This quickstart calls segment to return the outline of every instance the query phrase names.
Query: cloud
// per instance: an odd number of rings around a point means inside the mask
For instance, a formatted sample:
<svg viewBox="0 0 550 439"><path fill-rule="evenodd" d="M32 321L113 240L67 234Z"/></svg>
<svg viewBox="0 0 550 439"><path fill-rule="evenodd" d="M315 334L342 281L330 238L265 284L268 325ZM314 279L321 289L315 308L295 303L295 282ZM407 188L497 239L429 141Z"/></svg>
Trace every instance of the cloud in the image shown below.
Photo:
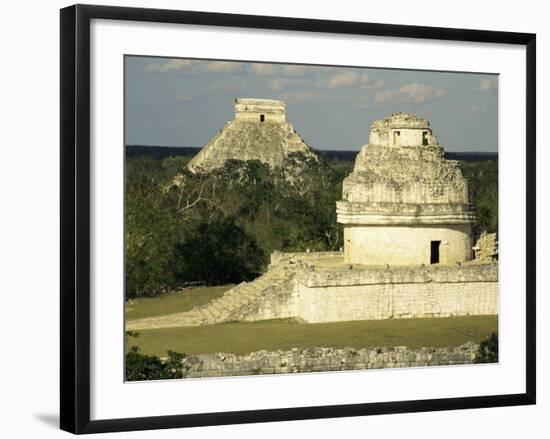
<svg viewBox="0 0 550 439"><path fill-rule="evenodd" d="M319 96L313 92L301 91L300 92L296 91L297 92L290 92L282 93L279 97L288 104L292 104L299 105L317 103L319 102Z"/></svg>
<svg viewBox="0 0 550 439"><path fill-rule="evenodd" d="M253 63L255 64L251 64L250 68L250 72L255 74L268 75L273 74L275 70L274 66L271 64Z"/></svg>
<svg viewBox="0 0 550 439"><path fill-rule="evenodd" d="M371 83L370 81L367 83L362 85L361 87L364 88L374 90L382 88L386 84L386 80L384 79L379 79Z"/></svg>
<svg viewBox="0 0 550 439"><path fill-rule="evenodd" d="M281 91L286 89L290 87L302 85L304 81L298 78L281 78L277 79L273 79L268 82L268 86L271 90L276 91Z"/></svg>
<svg viewBox="0 0 550 439"><path fill-rule="evenodd" d="M286 77L303 77L312 74L316 69L307 66L291 65L284 65L281 70L282 75Z"/></svg>
<svg viewBox="0 0 550 439"><path fill-rule="evenodd" d="M241 81L242 82L237 82L217 83L213 84L209 89L210 92L233 92L231 93L239 92L245 89L245 84Z"/></svg>
<svg viewBox="0 0 550 439"><path fill-rule="evenodd" d="M322 87L334 89L357 87L369 89L374 89L382 87L385 83L385 80L381 79L372 83L368 73L364 73L360 74L353 71L344 71L335 74L326 80L318 82L318 85Z"/></svg>
<svg viewBox="0 0 550 439"><path fill-rule="evenodd" d="M481 78L480 80L478 89L484 93L488 93L497 88L497 82L496 78Z"/></svg>
<svg viewBox="0 0 550 439"><path fill-rule="evenodd" d="M365 108L370 102L369 97L364 93L341 94L339 93L335 94L326 90L304 90L299 89L295 90L285 91L276 95L276 98L284 101L290 105L308 105L312 104L319 105L326 105L328 104L342 106L352 108Z"/></svg>
<svg viewBox="0 0 550 439"><path fill-rule="evenodd" d="M204 70L210 72L239 72L243 70L243 63L233 62L217 61L215 62L209 62L204 65Z"/></svg>
<svg viewBox="0 0 550 439"><path fill-rule="evenodd" d="M374 102L383 104L394 103L425 103L431 100L443 98L449 96L449 93L445 90L433 87L425 84L417 83L403 84L398 90L387 90L377 93L374 98Z"/></svg>
<svg viewBox="0 0 550 439"><path fill-rule="evenodd" d="M145 72L164 73L178 71L191 73L204 72L226 72L239 72L243 70L243 64L237 62L215 61L204 61L180 59L170 59L164 62L154 63L148 64L145 68Z"/></svg>
<svg viewBox="0 0 550 439"><path fill-rule="evenodd" d="M145 71L150 72L167 72L175 70L183 70L188 68L192 66L196 61L192 60L176 59L171 59L161 63L153 63L149 64L145 67Z"/></svg>
<svg viewBox="0 0 550 439"><path fill-rule="evenodd" d="M351 87L364 85L368 83L369 79L368 73L364 73L360 75L358 73L351 71L345 71L336 74L320 85L323 86L334 89L343 88L347 88Z"/></svg>

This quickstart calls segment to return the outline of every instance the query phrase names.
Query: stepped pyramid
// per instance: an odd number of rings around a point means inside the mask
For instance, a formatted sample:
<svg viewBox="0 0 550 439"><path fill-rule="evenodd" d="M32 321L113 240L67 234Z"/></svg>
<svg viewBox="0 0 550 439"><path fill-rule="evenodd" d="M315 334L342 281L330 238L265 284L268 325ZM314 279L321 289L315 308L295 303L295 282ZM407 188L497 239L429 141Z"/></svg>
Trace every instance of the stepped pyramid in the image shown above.
<svg viewBox="0 0 550 439"><path fill-rule="evenodd" d="M291 124L286 122L285 111L285 103L281 101L265 99L247 99L235 99L235 119L227 123L214 138L213 137L188 164L188 169L195 173L207 172L213 169L223 167L226 160L258 160L273 167L281 166L285 158L292 153L301 153L308 157L317 159L316 155L295 130Z"/></svg>

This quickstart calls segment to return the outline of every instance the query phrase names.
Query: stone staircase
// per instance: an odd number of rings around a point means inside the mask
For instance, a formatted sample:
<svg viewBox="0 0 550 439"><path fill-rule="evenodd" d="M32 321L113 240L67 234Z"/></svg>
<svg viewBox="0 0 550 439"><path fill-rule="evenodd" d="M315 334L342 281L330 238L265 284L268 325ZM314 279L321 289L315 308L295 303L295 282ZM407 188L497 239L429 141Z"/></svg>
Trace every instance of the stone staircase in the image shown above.
<svg viewBox="0 0 550 439"><path fill-rule="evenodd" d="M142 330L189 326L197 326L213 324L236 320L242 320L249 313L253 313L258 301L275 287L284 283L289 278L285 266L282 264L274 267L264 274L253 281L242 283L225 292L223 296L201 307L197 307L189 311L162 316L139 319L126 322L126 330Z"/></svg>

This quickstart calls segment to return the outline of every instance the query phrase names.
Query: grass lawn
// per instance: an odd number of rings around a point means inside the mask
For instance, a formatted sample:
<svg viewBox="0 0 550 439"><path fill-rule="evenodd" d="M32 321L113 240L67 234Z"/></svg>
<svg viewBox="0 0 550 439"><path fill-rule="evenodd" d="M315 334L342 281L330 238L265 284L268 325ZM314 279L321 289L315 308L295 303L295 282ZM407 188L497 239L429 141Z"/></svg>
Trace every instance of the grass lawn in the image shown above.
<svg viewBox="0 0 550 439"><path fill-rule="evenodd" d="M165 356L167 349L188 354L219 352L242 354L260 350L271 350L312 347L335 347L340 348L350 346L356 348L390 346L406 346L412 349L422 347L455 347L470 341L478 343L493 332L498 332L498 316L467 316L465 317L381 320L342 322L312 324L296 323L290 320L275 320L255 322L236 322L197 327L186 327L138 331L141 336L129 339L128 346L136 345L140 347L143 353Z"/></svg>
<svg viewBox="0 0 550 439"><path fill-rule="evenodd" d="M185 289L155 297L133 299L131 305L126 304L125 316L127 320L132 320L141 318L161 316L190 310L195 306L201 306L223 295L223 293L235 285L222 285L224 286L191 288Z"/></svg>

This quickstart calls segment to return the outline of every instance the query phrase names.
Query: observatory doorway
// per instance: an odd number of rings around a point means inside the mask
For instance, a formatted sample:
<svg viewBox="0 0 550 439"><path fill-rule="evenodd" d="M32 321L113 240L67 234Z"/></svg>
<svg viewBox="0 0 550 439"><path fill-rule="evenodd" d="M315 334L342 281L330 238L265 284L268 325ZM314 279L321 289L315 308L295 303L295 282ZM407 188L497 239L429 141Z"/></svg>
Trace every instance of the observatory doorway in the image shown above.
<svg viewBox="0 0 550 439"><path fill-rule="evenodd" d="M438 264L440 259L440 247L441 241L431 241L430 263L431 264Z"/></svg>

